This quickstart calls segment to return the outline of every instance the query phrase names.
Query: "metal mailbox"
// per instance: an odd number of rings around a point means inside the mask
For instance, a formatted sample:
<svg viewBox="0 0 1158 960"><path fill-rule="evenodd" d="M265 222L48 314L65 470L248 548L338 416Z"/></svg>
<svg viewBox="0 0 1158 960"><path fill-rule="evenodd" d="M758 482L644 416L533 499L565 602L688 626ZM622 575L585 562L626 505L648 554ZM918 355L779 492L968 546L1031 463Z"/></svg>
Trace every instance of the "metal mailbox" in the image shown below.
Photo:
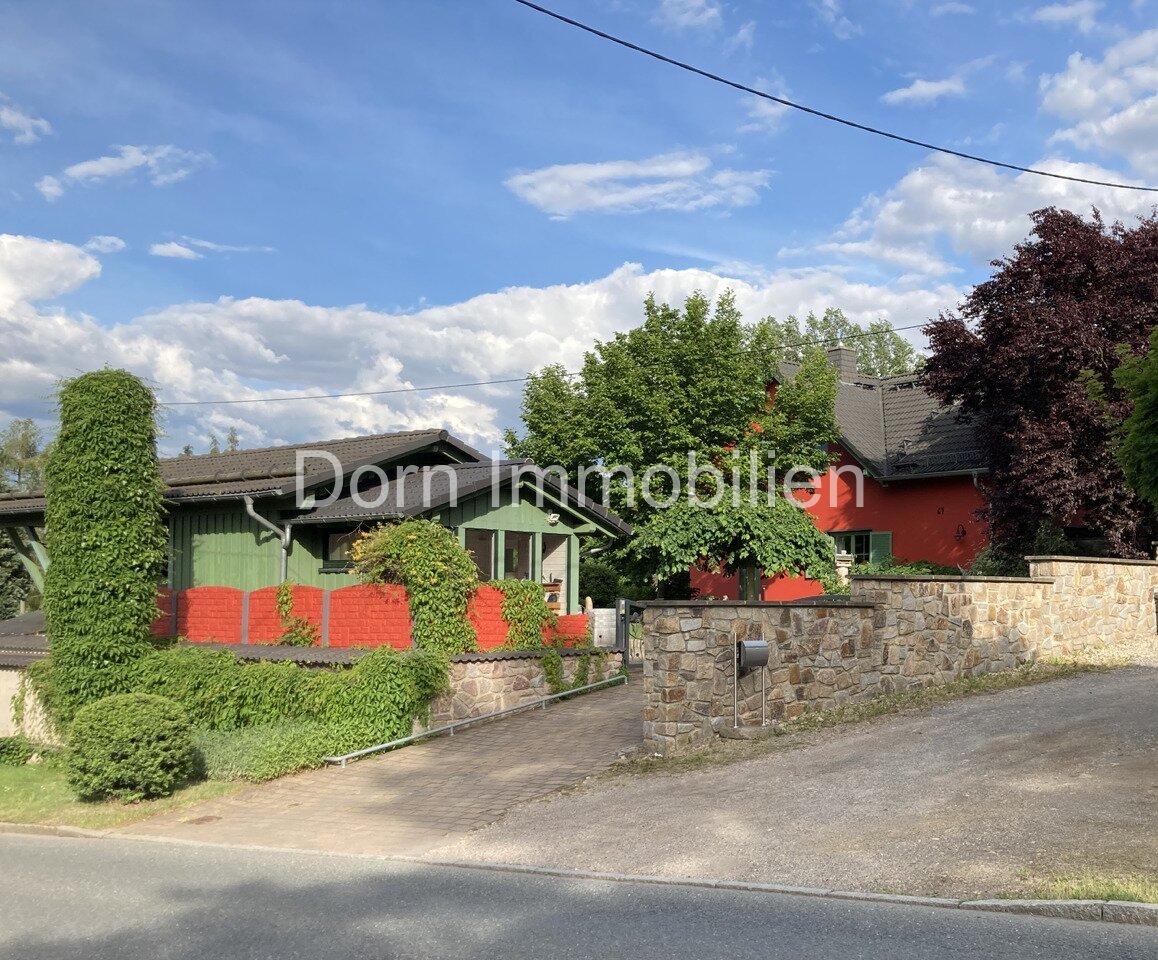
<svg viewBox="0 0 1158 960"><path fill-rule="evenodd" d="M769 659L769 646L767 641L762 639L755 640L739 640L736 645L736 661L738 674L742 676L768 665Z"/></svg>

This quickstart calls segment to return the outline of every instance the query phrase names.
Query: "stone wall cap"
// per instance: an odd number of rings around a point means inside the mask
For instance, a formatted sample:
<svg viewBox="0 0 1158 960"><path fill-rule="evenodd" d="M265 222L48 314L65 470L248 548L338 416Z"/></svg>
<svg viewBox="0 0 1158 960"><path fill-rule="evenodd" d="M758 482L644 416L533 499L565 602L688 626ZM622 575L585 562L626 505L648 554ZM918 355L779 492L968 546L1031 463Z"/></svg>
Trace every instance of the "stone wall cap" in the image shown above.
<svg viewBox="0 0 1158 960"><path fill-rule="evenodd" d="M460 654L452 657L450 662L471 662L528 659L541 659L550 649L558 652L561 656L566 657L589 655L595 652L615 653L622 652L608 648L589 647L560 647L513 650L495 649L487 651Z"/></svg>
<svg viewBox="0 0 1158 960"><path fill-rule="evenodd" d="M842 595L838 595L781 601L698 600L666 600L632 601L632 606L650 609L671 608L749 608L753 609L774 608L823 607L843 607L870 608L876 606L871 602Z"/></svg>
<svg viewBox="0 0 1158 960"><path fill-rule="evenodd" d="M946 582L946 584L993 584L1056 584L1057 579L1053 577L969 577L967 573L955 578L951 573L931 574L922 573L909 577L898 577L893 574L877 573L854 573L851 580L884 580L888 582L918 582L918 584L931 584L931 582Z"/></svg>
<svg viewBox="0 0 1158 960"><path fill-rule="evenodd" d="M1158 567L1158 560L1144 559L1132 559L1097 557L1054 555L1041 555L1039 556L1029 556L1025 558L1028 562L1055 561L1078 563L1088 563L1127 566L1143 566Z"/></svg>

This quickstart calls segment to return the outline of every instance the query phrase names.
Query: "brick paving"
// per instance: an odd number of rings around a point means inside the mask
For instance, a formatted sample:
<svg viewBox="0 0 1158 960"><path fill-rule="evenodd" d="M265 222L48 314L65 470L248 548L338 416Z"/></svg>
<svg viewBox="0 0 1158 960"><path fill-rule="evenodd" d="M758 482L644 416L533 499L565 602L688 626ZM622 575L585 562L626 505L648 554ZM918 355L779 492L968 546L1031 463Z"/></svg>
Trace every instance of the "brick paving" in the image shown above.
<svg viewBox="0 0 1158 960"><path fill-rule="evenodd" d="M603 771L622 753L640 745L642 736L642 677L633 677L632 682L494 721L351 764L307 772L172 814L163 815L113 831L122 834L351 853L419 855L499 819L507 809Z"/></svg>

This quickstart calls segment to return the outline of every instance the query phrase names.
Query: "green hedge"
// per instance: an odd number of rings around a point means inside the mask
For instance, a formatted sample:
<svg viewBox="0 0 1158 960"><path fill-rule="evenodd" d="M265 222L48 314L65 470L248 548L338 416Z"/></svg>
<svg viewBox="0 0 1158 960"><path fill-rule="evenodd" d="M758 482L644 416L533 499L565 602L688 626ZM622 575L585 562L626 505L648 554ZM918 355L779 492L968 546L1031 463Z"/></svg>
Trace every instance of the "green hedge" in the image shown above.
<svg viewBox="0 0 1158 960"><path fill-rule="evenodd" d="M426 721L432 699L448 688L448 661L439 654L418 650L402 652L383 647L367 654L349 668L307 668L291 662L244 663L230 653L185 647L150 653L136 663L132 682L137 690L169 697L184 706L194 727L203 730L234 730L302 722L324 725L334 738L328 750L345 752L409 735L415 720Z"/></svg>
<svg viewBox="0 0 1158 960"><path fill-rule="evenodd" d="M84 707L77 714L70 731L70 748L67 759L67 779L82 800L120 799L128 802L168 795L193 775L195 755L188 716L178 704L163 697L138 693L111 695Z"/></svg>
<svg viewBox="0 0 1158 960"><path fill-rule="evenodd" d="M338 733L323 724L310 721L298 721L280 724L225 731L203 730L193 734L199 757L199 772L210 779L229 780L267 781L291 773L321 766L323 757L342 751L343 746Z"/></svg>
<svg viewBox="0 0 1158 960"><path fill-rule="evenodd" d="M0 737L0 766L22 766L30 759L34 752L32 745L24 736L16 736Z"/></svg>

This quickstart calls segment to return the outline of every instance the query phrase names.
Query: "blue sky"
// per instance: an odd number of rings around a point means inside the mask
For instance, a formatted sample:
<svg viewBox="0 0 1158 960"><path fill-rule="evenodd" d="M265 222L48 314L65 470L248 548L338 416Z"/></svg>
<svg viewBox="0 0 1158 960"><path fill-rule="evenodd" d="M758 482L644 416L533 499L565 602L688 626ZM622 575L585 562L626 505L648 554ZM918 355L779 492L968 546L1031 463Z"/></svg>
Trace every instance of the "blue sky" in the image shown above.
<svg viewBox="0 0 1158 960"><path fill-rule="evenodd" d="M0 1L0 417L50 418L55 381L110 362L149 378L164 401L200 401L370 391L519 376L549 361L577 365L593 341L637 323L648 290L668 300L733 287L748 318L840 307L856 319L916 324L955 306L1028 229L1027 213L1047 204L1128 219L1152 209L1155 195L1095 188L997 171L854 132L719 86L601 41L508 1L82 3ZM813 0L773 3L709 0L554 0L553 9L749 85L875 126L996 159L1099 179L1158 185L1158 1L1026 3ZM314 401L169 407L165 451L237 428L246 446L392 429L445 426L490 450L518 414L517 385Z"/></svg>

